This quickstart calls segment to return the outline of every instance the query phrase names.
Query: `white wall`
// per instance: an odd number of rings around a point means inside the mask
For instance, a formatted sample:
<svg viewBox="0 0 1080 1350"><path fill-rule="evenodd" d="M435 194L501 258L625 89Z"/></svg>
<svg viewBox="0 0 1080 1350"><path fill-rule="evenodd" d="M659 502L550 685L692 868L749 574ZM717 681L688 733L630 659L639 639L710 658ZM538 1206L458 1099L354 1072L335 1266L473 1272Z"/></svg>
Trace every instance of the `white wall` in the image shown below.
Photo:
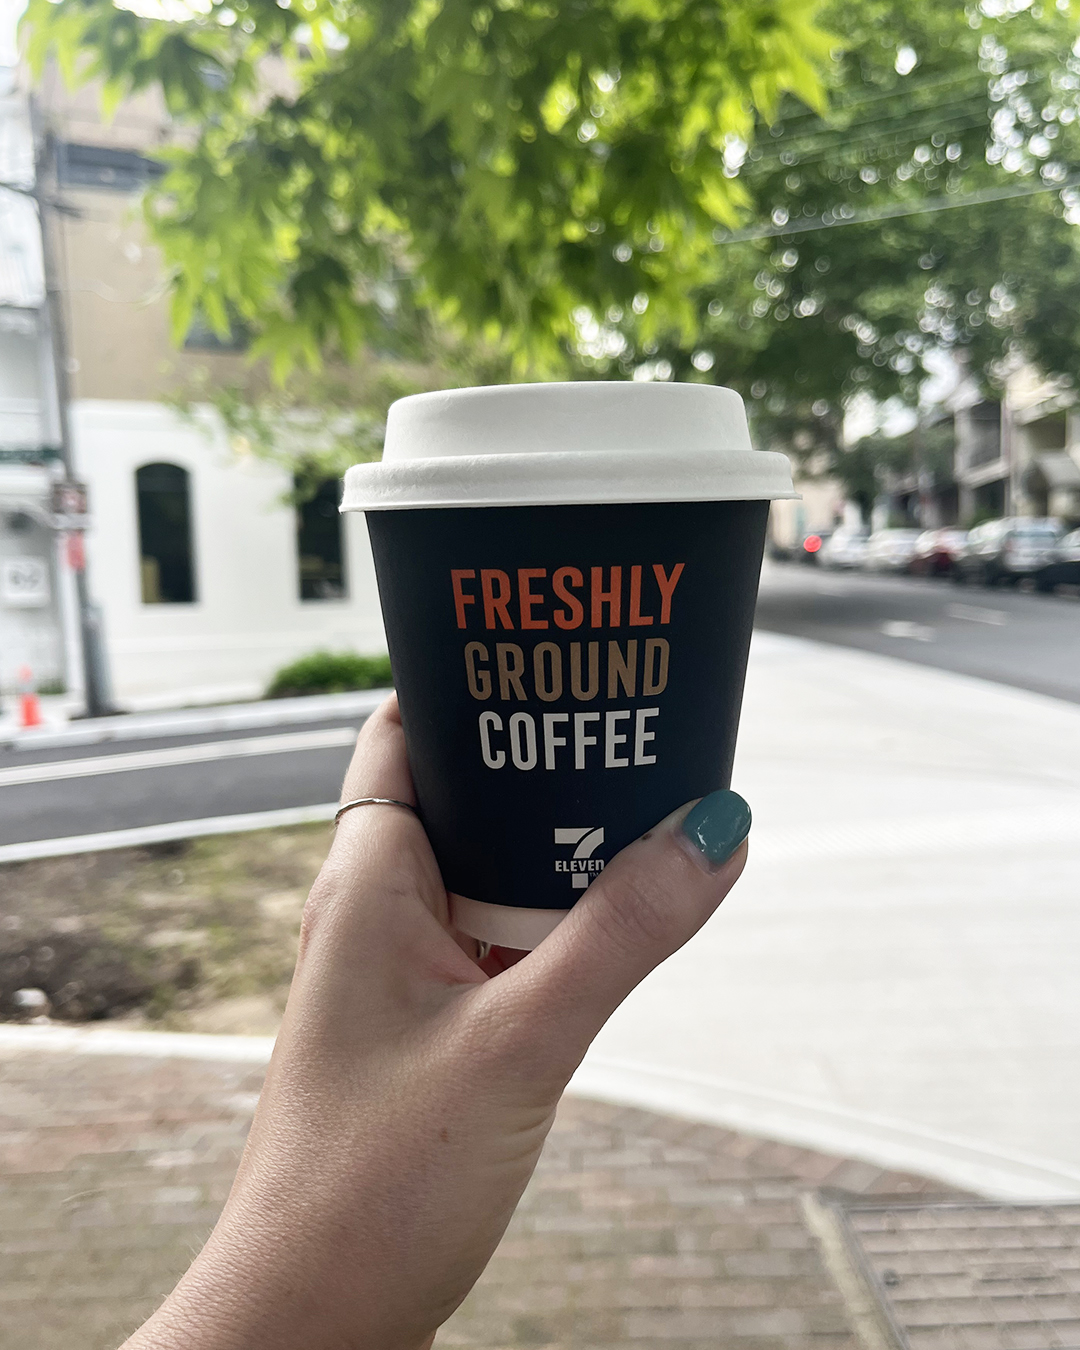
<svg viewBox="0 0 1080 1350"><path fill-rule="evenodd" d="M51 475L41 466L0 464L0 571L7 561L34 559L43 570L47 585L35 604L25 605L8 596L0 578L0 692L11 693L64 680L63 647L59 603L59 580L56 562L56 540L50 525ZM26 684L20 673L25 666L31 674Z"/></svg>
<svg viewBox="0 0 1080 1350"><path fill-rule="evenodd" d="M780 500L772 503L770 518L770 529L773 542L781 548L798 549L806 533L833 529L837 520L844 512L845 498L841 486L833 480L807 481L796 477L796 488L800 495L799 499Z"/></svg>
<svg viewBox="0 0 1080 1350"><path fill-rule="evenodd" d="M254 459L237 461L220 436L213 442L161 404L82 399L73 405L73 432L79 473L88 482L92 520L88 548L93 596L103 604L115 697L122 706L145 707L255 696L262 691L270 675L285 662L318 648L386 651L374 574L363 517L351 514L344 517L345 564L349 595L345 600L299 601L294 510L279 500L290 484L281 472ZM196 603L145 605L141 602L135 471L141 464L160 461L178 464L190 473Z"/></svg>
<svg viewBox="0 0 1080 1350"><path fill-rule="evenodd" d="M32 400L35 405L40 396L40 357L37 334L30 321L21 313L13 317L4 316L8 326L19 320L24 331L13 330L0 320L0 400Z"/></svg>

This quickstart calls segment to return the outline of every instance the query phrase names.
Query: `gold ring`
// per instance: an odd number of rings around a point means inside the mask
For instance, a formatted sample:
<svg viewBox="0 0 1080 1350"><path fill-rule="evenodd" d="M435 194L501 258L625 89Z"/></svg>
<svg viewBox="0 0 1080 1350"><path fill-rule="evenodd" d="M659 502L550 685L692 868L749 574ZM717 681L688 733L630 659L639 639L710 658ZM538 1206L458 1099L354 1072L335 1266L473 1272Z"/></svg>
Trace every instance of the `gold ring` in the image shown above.
<svg viewBox="0 0 1080 1350"><path fill-rule="evenodd" d="M368 805L389 805L401 807L417 815L416 809L410 804L394 799L375 797L366 797L349 801L340 806L333 819L333 826L336 827L342 815L353 808Z"/></svg>

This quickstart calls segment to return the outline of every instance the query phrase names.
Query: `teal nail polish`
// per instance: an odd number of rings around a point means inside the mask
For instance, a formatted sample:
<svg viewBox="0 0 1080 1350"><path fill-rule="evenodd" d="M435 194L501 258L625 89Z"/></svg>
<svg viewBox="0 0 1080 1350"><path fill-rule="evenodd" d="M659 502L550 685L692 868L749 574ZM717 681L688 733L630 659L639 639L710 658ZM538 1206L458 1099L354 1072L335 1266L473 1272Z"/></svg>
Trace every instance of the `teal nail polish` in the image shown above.
<svg viewBox="0 0 1080 1350"><path fill-rule="evenodd" d="M716 790L705 797L692 808L682 823L682 830L691 843L710 863L719 864L727 860L747 837L752 821L750 808L744 799L732 790Z"/></svg>

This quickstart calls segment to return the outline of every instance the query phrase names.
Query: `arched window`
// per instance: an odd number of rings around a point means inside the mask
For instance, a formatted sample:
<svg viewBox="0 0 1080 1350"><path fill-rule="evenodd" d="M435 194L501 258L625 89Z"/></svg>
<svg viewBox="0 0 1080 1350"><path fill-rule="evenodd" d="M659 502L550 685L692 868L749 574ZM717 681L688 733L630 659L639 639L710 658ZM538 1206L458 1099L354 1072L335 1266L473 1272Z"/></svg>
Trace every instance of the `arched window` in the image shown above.
<svg viewBox="0 0 1080 1350"><path fill-rule="evenodd" d="M144 604L191 603L195 598L190 502L189 475L181 466L165 463L152 463L140 467L136 473L140 552L141 595Z"/></svg>
<svg viewBox="0 0 1080 1350"><path fill-rule="evenodd" d="M300 600L342 599L347 595L342 532L342 521L339 513L340 483L336 478L323 481L312 495L300 503L297 509L297 535Z"/></svg>

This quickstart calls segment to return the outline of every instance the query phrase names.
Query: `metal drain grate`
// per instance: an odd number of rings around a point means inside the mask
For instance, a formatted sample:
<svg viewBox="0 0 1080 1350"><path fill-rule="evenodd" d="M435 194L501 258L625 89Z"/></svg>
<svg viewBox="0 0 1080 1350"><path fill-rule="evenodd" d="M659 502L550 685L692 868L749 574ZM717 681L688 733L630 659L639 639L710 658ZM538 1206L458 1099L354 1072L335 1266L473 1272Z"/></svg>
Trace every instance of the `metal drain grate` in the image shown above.
<svg viewBox="0 0 1080 1350"><path fill-rule="evenodd" d="M982 1203L943 1203L923 1205L851 1206L840 1211L848 1243L881 1306L897 1343L907 1350L1080 1350L1080 1203L1013 1205Z"/></svg>

